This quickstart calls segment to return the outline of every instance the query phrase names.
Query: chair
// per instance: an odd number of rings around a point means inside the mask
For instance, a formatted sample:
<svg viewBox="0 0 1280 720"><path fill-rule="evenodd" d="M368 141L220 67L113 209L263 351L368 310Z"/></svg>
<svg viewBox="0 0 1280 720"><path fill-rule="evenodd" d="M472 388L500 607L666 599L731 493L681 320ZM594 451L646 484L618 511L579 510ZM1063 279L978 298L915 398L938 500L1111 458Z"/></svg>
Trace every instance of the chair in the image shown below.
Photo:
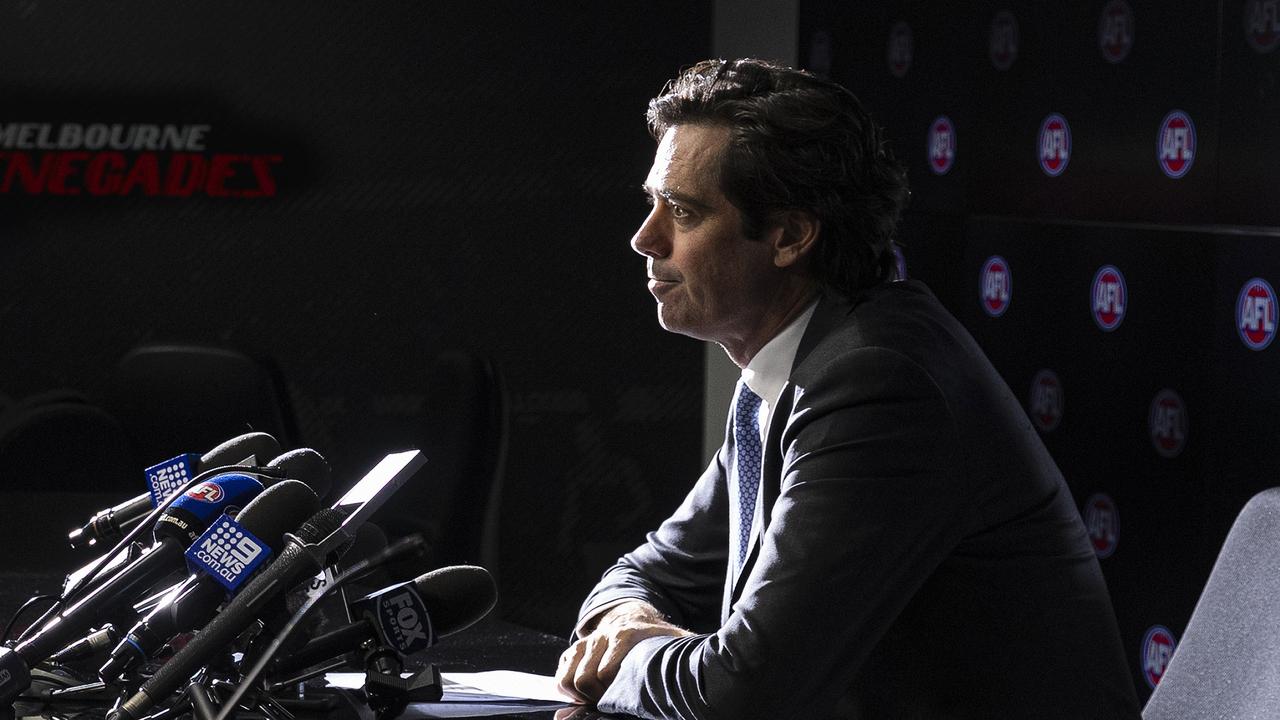
<svg viewBox="0 0 1280 720"><path fill-rule="evenodd" d="M52 573L68 570L80 562L66 541L67 531L79 526L96 511L140 492L146 486L142 468L134 465L127 438L119 422L101 408L86 401L78 392L58 389L23 398L0 413L0 518L0 546L6 554L8 569Z"/></svg>
<svg viewBox="0 0 1280 720"><path fill-rule="evenodd" d="M272 434L283 447L292 447L297 438L296 424L281 373L270 358L253 357L234 349L201 345L149 344L133 348L119 360L112 376L106 405L120 420L132 442L140 469L182 453L203 453L227 439L251 430Z"/></svg>
<svg viewBox="0 0 1280 720"><path fill-rule="evenodd" d="M350 444L363 463L370 464L387 452L408 448L421 448L428 462L373 518L392 540L413 532L422 533L432 546L423 565L428 568L451 564L478 564L496 574L498 558L498 518L507 451L509 414L507 391L502 374L494 361L472 353L450 352L441 354L429 369L421 402L412 408L394 412L375 413L342 439Z"/></svg>
<svg viewBox="0 0 1280 720"><path fill-rule="evenodd" d="M1143 720L1176 720L1270 718L1280 717L1280 597L1280 486L1256 494L1239 513L1226 539L1181 640L1143 712Z"/></svg>

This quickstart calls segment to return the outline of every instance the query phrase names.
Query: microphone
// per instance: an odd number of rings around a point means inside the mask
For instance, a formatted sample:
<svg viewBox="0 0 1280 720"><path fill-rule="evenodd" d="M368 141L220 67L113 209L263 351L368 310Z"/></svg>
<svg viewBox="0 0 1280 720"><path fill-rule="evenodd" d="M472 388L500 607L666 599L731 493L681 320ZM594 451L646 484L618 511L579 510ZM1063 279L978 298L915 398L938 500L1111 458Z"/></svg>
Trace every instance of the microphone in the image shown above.
<svg viewBox="0 0 1280 720"><path fill-rule="evenodd" d="M30 686L30 668L83 634L103 617L120 610L149 587L182 565L183 551L229 507L241 507L262 491L262 485L254 478L238 473L225 473L198 484L179 497L159 517L153 529L155 543L138 558L65 610L56 615L31 636L13 648L0 648L0 703L9 701Z"/></svg>
<svg viewBox="0 0 1280 720"><path fill-rule="evenodd" d="M497 603L497 589L491 574L483 567L462 565L441 568L422 575L414 580L396 584L374 592L352 604L361 618L357 621L313 639L296 652L275 662L269 675L276 676L306 668L358 649L371 640L379 647L389 647L404 657L428 648L438 640L466 629L486 616Z"/></svg>
<svg viewBox="0 0 1280 720"><path fill-rule="evenodd" d="M310 487L319 500L323 500L328 494L331 488L331 467L319 452L309 448L298 448L279 455L266 464L264 469L269 473L274 470L282 471L284 478L302 481Z"/></svg>
<svg viewBox="0 0 1280 720"><path fill-rule="evenodd" d="M325 508L315 514L293 535L287 535L284 549L277 558L255 575L241 591L201 630L190 641L151 676L134 695L108 716L109 720L139 720L151 708L189 681L191 675L219 652L227 649L239 634L247 628L276 597L305 579L318 573L326 563L309 552L307 546L318 542L338 530L342 522L342 513L331 508Z"/></svg>
<svg viewBox="0 0 1280 720"><path fill-rule="evenodd" d="M331 564L349 544L359 526L401 485L426 462L418 450L389 454L340 498L333 507L324 509L312 516L295 535L286 536L285 548L276 559L260 571L235 598L130 697L108 716L108 720L137 720L187 682L195 671L220 652L225 652L235 638L258 617L263 609L279 595Z"/></svg>
<svg viewBox="0 0 1280 720"><path fill-rule="evenodd" d="M162 602L135 624L111 652L110 658L98 672L103 683L109 683L124 673L138 666L179 633L193 630L207 621L228 595L218 579L202 571L193 571L186 580L167 594ZM270 547L273 554L279 552L284 543L283 537L316 511L319 505L317 496L308 485L296 480L284 480L268 488L236 515L236 522L254 536L261 539Z"/></svg>
<svg viewBox="0 0 1280 720"><path fill-rule="evenodd" d="M119 540L130 527L154 508L152 495L148 492L96 513L80 528L71 531L68 536L71 547L78 548ZM272 457L280 452L279 443L268 433L252 432L225 441L200 457L196 470L200 472L217 467L236 464L250 458L252 463L256 463L258 458Z"/></svg>

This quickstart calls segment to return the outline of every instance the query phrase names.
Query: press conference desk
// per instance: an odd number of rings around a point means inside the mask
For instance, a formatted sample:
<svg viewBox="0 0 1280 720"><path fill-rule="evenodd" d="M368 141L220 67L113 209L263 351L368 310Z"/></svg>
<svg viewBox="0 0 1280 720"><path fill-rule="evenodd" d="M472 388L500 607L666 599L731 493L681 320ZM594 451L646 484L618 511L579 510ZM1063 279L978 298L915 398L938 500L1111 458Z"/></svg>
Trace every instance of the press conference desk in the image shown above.
<svg viewBox="0 0 1280 720"><path fill-rule="evenodd" d="M487 618L474 626L447 638L410 661L420 667L430 662L443 672L475 672L491 670L513 670L548 675L553 673L560 654L567 644L564 639L495 619ZM0 573L0 624L7 622L19 605L35 592L52 592L58 588L62 576L45 573ZM449 707L439 706L433 709L441 716L480 718L500 718L504 720L553 720L559 707L546 706L496 714L471 714L478 709L465 703L448 703ZM18 717L41 718L57 717L72 720L98 720L104 716L106 708L99 706L40 707L20 704ZM295 713L299 720L306 720L310 717L326 720L374 720L374 714L361 702L348 696L336 709L324 714ZM573 720L619 717L605 715L583 708ZM400 718L412 720L426 716L411 706Z"/></svg>

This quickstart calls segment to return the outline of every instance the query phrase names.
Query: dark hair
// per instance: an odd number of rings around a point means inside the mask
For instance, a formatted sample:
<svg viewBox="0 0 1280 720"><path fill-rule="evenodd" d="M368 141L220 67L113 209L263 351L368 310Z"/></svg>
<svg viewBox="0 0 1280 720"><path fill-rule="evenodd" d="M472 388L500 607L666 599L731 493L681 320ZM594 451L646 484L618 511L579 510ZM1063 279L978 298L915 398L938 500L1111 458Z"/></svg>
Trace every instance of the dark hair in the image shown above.
<svg viewBox="0 0 1280 720"><path fill-rule="evenodd" d="M650 101L647 115L651 134L658 139L673 125L706 123L729 126L732 135L720 166L721 190L742 215L746 236L759 239L771 219L788 210L808 210L822 223L811 271L821 283L849 296L894 276L893 240L899 216L909 194L904 171L887 147L880 130L851 92L837 84L803 71L756 59L705 60L689 68L668 83L660 95Z"/></svg>

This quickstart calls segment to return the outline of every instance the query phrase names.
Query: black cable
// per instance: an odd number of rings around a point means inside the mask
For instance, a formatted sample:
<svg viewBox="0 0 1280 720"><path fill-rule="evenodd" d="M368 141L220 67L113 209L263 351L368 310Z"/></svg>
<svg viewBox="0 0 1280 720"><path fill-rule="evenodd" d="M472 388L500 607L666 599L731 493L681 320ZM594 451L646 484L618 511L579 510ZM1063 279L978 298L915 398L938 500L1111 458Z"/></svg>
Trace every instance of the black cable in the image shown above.
<svg viewBox="0 0 1280 720"><path fill-rule="evenodd" d="M10 633L23 612L34 603L43 600L55 600L55 607L58 595L35 595L30 598L19 607L15 612L4 629L3 635L0 635L0 642L4 642L8 641Z"/></svg>
<svg viewBox="0 0 1280 720"><path fill-rule="evenodd" d="M415 534L403 538L365 560L355 564L336 577L331 584L305 602L294 614L272 642L263 652L254 666L242 678L240 683L213 720L227 720L259 676L302 621L322 599L346 583L368 574L372 570L405 554L420 552L425 545L422 535Z"/></svg>

